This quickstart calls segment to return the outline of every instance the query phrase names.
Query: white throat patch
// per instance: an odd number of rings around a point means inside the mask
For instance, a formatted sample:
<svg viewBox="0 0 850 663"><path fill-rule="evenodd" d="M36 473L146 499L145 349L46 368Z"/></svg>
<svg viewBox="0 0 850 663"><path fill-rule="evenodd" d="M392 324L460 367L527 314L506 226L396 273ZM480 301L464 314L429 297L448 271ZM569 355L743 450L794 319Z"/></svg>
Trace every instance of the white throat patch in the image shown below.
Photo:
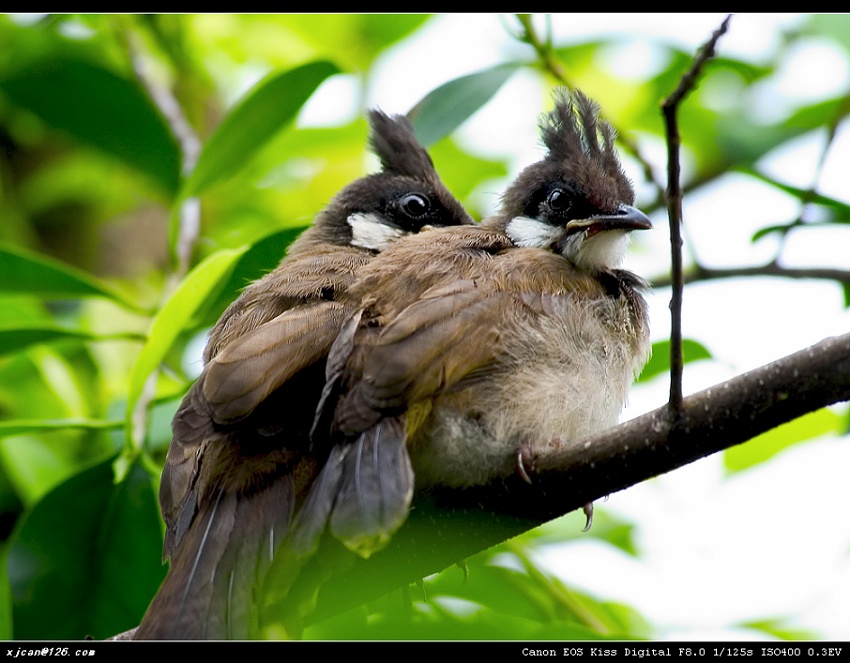
<svg viewBox="0 0 850 663"><path fill-rule="evenodd" d="M565 231L563 228L556 227L532 217L522 216L516 216L506 225L506 232L516 246L535 248L549 248L556 242L561 239Z"/></svg>
<svg viewBox="0 0 850 663"><path fill-rule="evenodd" d="M550 249L557 244L561 254L580 269L592 273L613 269L620 265L624 257L627 241L627 232L620 229L605 230L588 237L584 231L572 233L566 240L562 241L567 232L565 228L554 226L534 218L525 216L516 216L506 225L506 232L516 246L524 247Z"/></svg>
<svg viewBox="0 0 850 663"><path fill-rule="evenodd" d="M583 232L576 233L565 242L563 248L563 255L579 268L590 273L596 273L617 268L623 261L627 247L628 233L622 229L612 229L599 232L589 237Z"/></svg>
<svg viewBox="0 0 850 663"><path fill-rule="evenodd" d="M352 230L352 245L363 248L380 251L385 249L398 239L408 234L405 230L390 225L379 215L375 213L353 213L346 219Z"/></svg>

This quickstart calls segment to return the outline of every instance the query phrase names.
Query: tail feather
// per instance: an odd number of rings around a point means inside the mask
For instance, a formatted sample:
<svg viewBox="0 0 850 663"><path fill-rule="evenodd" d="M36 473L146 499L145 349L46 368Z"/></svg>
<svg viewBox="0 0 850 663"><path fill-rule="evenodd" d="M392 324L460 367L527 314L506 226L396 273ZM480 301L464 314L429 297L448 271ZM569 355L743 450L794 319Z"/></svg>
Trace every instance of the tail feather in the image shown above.
<svg viewBox="0 0 850 663"><path fill-rule="evenodd" d="M398 419L386 419L360 435L348 449L343 463L342 476L330 522L330 531L351 550L366 558L383 547L407 517L413 493L414 476L406 445L403 422Z"/></svg>
<svg viewBox="0 0 850 663"><path fill-rule="evenodd" d="M208 507L200 511L173 556L169 572L137 630L135 639L199 640L204 639L246 639L256 635L258 630L257 585L273 558L280 541L285 538L292 515L293 499L292 480L288 477L282 477L274 484L251 495L241 495L220 491Z"/></svg>
<svg viewBox="0 0 850 663"><path fill-rule="evenodd" d="M226 501L223 506L220 493L218 497L209 507L200 512L187 533L178 551L174 554L169 572L136 632L135 639L205 639L207 635L207 626L213 595L213 579L229 538L229 531L233 525L233 503Z"/></svg>

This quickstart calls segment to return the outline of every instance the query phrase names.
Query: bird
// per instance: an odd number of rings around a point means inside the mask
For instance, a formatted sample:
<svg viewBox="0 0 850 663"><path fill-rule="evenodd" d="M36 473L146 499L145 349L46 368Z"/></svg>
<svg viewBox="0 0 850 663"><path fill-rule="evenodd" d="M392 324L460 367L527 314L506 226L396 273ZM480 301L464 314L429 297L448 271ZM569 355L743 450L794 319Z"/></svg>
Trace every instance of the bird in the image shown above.
<svg viewBox="0 0 850 663"><path fill-rule="evenodd" d="M310 226L292 244L278 267L246 288L213 326L203 355L204 369L179 406L172 424L173 433L161 479L160 504L166 527L163 557L171 560L169 571L136 631L135 639L227 639L252 637L257 631L256 583L290 532L293 521L331 447L309 439L312 418L323 387L326 356L341 327L359 304L345 293L360 269L399 238L441 226L473 224L472 218L442 183L426 150L418 142L411 122L403 115L389 115L377 109L369 112L372 149L381 161L381 170L351 183L335 196ZM401 490L412 490L412 478Z"/></svg>
<svg viewBox="0 0 850 663"><path fill-rule="evenodd" d="M335 339L326 364L326 382L314 422L314 432L335 445L302 513L314 523L325 522L331 534L354 548L384 540L400 527L410 507L412 495L382 488L392 482L394 468L411 465L416 492L436 486L455 488L478 486L518 473L530 481L535 459L553 450L581 444L589 436L617 423L632 382L651 352L644 279L620 267L631 231L651 229L651 220L634 206L634 191L614 150L615 132L600 116L599 105L579 91L558 91L551 111L540 121L546 156L521 172L504 193L499 211L478 226L445 228L398 241L361 269L348 292L362 302ZM363 458L384 458L383 467L375 461L358 472L351 469Z"/></svg>

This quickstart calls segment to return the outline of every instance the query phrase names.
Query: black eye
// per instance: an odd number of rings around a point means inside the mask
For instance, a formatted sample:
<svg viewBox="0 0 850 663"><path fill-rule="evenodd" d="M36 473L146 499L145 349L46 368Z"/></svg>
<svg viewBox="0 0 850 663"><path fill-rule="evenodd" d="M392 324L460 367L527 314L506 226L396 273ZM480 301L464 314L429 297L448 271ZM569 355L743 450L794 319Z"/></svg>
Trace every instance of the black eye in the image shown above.
<svg viewBox="0 0 850 663"><path fill-rule="evenodd" d="M412 218L419 218L429 213L431 209L431 204L428 198L421 194L410 193L404 196L400 200L400 205L403 212L408 216Z"/></svg>
<svg viewBox="0 0 850 663"><path fill-rule="evenodd" d="M553 212L560 213L565 213L571 208L572 202L569 195L564 190L556 188L549 193L546 200L548 206Z"/></svg>

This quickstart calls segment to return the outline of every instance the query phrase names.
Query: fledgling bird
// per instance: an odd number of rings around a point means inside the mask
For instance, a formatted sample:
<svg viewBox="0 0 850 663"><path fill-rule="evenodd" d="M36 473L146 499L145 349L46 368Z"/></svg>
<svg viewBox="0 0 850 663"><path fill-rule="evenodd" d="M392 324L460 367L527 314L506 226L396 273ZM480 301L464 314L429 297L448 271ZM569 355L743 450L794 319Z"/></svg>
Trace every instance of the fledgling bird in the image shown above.
<svg viewBox="0 0 850 663"><path fill-rule="evenodd" d="M309 438L309 430L324 381L326 356L342 325L356 309L359 302L346 294L358 270L399 238L433 227L469 224L473 221L442 183L427 152L416 140L411 123L404 117L370 111L371 145L380 159L383 170L353 182L337 195L292 245L278 268L245 289L212 329L204 354L205 368L184 399L173 421L173 436L162 475L160 501L166 525L164 557L172 559L169 572L136 632L135 639L204 639L247 638L257 633L256 583L291 530L292 521L318 473L330 446ZM400 490L412 491L412 476Z"/></svg>
<svg viewBox="0 0 850 663"><path fill-rule="evenodd" d="M650 220L633 206L634 192L615 154L613 128L598 117L598 106L580 92L560 94L541 126L547 156L524 170L504 194L500 212L477 227L449 228L399 241L362 269L349 292L364 302L335 341L328 360L328 378L315 425L320 434L329 429L337 443L305 508L315 522L326 520L336 537L366 544L388 532L377 513L407 513L410 502L391 504L379 489L409 454L417 490L435 485L461 487L483 484L518 471L526 475L536 455L577 443L617 422L631 384L650 353L646 304L640 292L647 286L637 275L620 269L629 231L651 228ZM388 459L382 473L344 471L345 466L363 455ZM372 501L381 508L353 510L350 505Z"/></svg>

